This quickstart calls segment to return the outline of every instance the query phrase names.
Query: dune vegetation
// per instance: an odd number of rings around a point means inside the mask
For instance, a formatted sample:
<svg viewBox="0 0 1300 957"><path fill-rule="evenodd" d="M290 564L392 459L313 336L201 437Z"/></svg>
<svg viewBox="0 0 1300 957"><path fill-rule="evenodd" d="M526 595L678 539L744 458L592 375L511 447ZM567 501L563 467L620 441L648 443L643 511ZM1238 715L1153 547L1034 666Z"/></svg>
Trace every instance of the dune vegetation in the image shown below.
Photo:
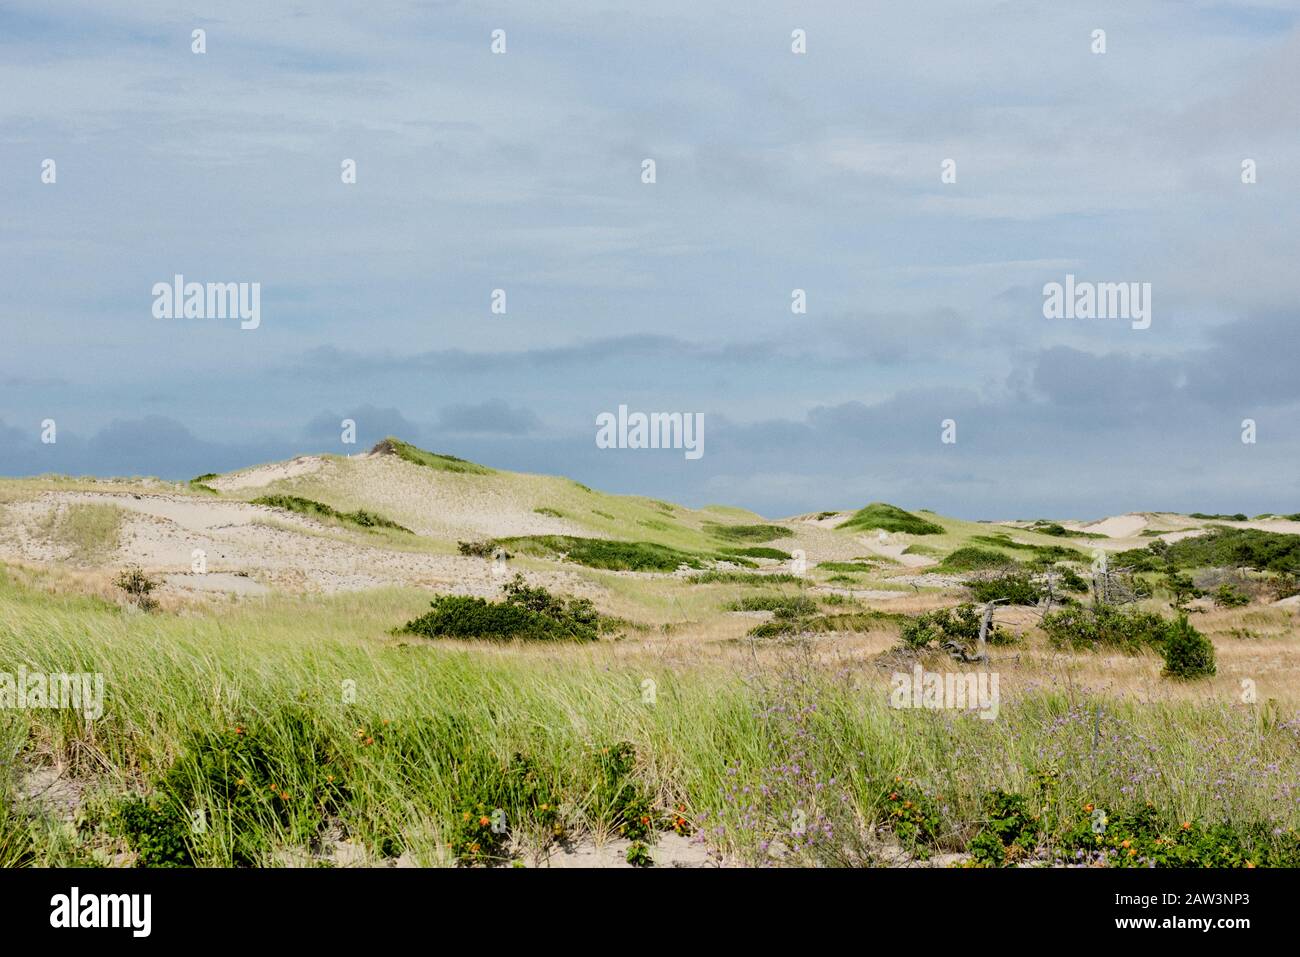
<svg viewBox="0 0 1300 957"><path fill-rule="evenodd" d="M835 512L775 521L738 509L698 509L595 491L565 479L449 466L394 445L355 458L315 457L189 482L44 479L0 482L0 865L174 866L536 865L609 847L622 865L1300 866L1300 714L1292 519L1267 517L1246 536L1182 515L1126 520L1122 537L1058 522L993 525L874 505L837 524ZM102 678L102 713L34 701L30 678L73 674ZM1103 546L1112 565L1099 573L1091 548Z"/></svg>

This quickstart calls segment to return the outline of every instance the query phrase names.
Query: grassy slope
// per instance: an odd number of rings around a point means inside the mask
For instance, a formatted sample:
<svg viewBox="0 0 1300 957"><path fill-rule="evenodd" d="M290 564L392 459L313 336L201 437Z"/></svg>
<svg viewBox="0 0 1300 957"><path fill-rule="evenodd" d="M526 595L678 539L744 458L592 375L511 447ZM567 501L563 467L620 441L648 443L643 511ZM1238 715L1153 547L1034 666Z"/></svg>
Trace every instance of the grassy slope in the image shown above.
<svg viewBox="0 0 1300 957"><path fill-rule="evenodd" d="M708 551L737 544L707 533L706 523L751 524L764 521L760 516L742 509L709 507L700 511L640 496L614 495L586 488L572 480L562 477L486 469L473 463L461 463L450 468L407 463L404 479L417 488L421 483L434 484L453 496L473 497L499 496L521 503L527 510L546 509L558 512L561 520L577 527L574 533L632 541L649 542L687 551ZM419 525L420 510L413 506L407 511L382 507L367 498L365 475L374 462L331 457L337 468L334 477L324 480L314 476L279 481L242 497L250 498L277 492L315 499L343 512L371 508L405 525Z"/></svg>

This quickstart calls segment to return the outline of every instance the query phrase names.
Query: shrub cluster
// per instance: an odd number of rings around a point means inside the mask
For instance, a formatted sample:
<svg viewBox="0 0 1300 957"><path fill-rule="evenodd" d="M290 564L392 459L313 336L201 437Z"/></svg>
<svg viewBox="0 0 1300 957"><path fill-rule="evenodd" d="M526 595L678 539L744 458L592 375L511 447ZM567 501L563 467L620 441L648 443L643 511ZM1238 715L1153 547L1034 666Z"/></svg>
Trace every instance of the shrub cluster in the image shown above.
<svg viewBox="0 0 1300 957"><path fill-rule="evenodd" d="M952 640L968 646L977 642L982 621L982 611L968 602L951 609L942 609L922 614L905 621L900 632L901 641L909 647L917 649L928 647L932 642ZM985 640L992 645L1010 644L1015 641L1015 636L997 624L991 624Z"/></svg>
<svg viewBox="0 0 1300 957"><path fill-rule="evenodd" d="M504 586L506 595L503 602L492 602L479 597L448 595L439 596L432 601L432 610L406 624L399 631L429 638L483 639L500 641L521 640L556 640L593 641L597 639L603 620L589 599L553 596L545 588L528 586L520 574Z"/></svg>
<svg viewBox="0 0 1300 957"><path fill-rule="evenodd" d="M1118 649L1130 654L1137 654L1145 648L1156 648L1164 641L1168 621L1157 614L1109 605L1099 605L1095 607L1068 607L1043 617L1041 627L1054 646L1079 650Z"/></svg>

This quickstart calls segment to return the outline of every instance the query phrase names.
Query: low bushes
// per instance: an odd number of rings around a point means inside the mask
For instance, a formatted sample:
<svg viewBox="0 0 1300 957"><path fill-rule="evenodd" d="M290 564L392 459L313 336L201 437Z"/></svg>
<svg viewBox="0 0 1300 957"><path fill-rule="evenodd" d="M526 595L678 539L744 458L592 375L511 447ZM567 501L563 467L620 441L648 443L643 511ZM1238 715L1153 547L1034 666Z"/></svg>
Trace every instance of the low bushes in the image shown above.
<svg viewBox="0 0 1300 957"><path fill-rule="evenodd" d="M398 631L428 638L484 639L488 640L595 641L603 622L590 599L552 596L545 588L528 586L520 574L505 586L506 598L501 602L492 602L479 597L448 595L439 596L433 600L431 611L407 623Z"/></svg>
<svg viewBox="0 0 1300 957"><path fill-rule="evenodd" d="M906 646L916 649L925 648L933 642L955 641L967 645L977 642L982 621L982 612L972 604L966 603L951 609L942 609L926 613L906 620L900 632L900 639ZM1015 640L1015 636L996 624L991 624L985 640L990 644L1010 644Z"/></svg>
<svg viewBox="0 0 1300 957"><path fill-rule="evenodd" d="M1000 552L974 546L967 546L952 551L934 570L940 572L958 573L979 570L1010 567L1017 564L1014 560Z"/></svg>
<svg viewBox="0 0 1300 957"><path fill-rule="evenodd" d="M1128 654L1137 654L1146 649L1158 650L1166 659L1165 676L1190 679L1213 675L1215 671L1213 644L1190 624L1185 613L1171 621L1157 614L1106 605L1091 608L1072 607L1044 616L1041 626L1054 646L1076 649L1116 649Z"/></svg>
<svg viewBox="0 0 1300 957"><path fill-rule="evenodd" d="M976 601L982 603L998 601L1014 605L1034 606L1047 597L1047 589L1043 582L1026 571L1017 570L994 576L966 581L966 586Z"/></svg>
<svg viewBox="0 0 1300 957"><path fill-rule="evenodd" d="M1157 648L1163 643L1169 622L1159 615L1110 605L1100 605L1095 607L1069 607L1044 616L1040 625L1054 646L1079 650L1110 648L1121 650L1129 654L1136 654L1147 648Z"/></svg>

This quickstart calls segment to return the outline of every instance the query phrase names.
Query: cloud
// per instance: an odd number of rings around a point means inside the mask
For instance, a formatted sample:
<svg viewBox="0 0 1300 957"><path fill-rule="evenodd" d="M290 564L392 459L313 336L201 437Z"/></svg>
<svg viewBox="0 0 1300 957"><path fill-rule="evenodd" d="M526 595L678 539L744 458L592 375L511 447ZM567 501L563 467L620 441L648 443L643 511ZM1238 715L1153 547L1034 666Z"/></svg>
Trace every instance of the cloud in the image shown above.
<svg viewBox="0 0 1300 957"><path fill-rule="evenodd" d="M363 405L343 414L323 412L312 419L303 430L304 438L322 447L337 451L344 448L348 453L368 448L389 436L395 436L417 444L421 441L423 430L409 420L396 408L378 408L372 405ZM342 422L349 419L355 424L355 447L349 449L340 445L343 432Z"/></svg>
<svg viewBox="0 0 1300 957"><path fill-rule="evenodd" d="M542 424L535 413L528 409L511 407L501 399L494 399L476 404L455 404L441 409L435 428L439 432L458 434L489 434L522 435L539 430Z"/></svg>

